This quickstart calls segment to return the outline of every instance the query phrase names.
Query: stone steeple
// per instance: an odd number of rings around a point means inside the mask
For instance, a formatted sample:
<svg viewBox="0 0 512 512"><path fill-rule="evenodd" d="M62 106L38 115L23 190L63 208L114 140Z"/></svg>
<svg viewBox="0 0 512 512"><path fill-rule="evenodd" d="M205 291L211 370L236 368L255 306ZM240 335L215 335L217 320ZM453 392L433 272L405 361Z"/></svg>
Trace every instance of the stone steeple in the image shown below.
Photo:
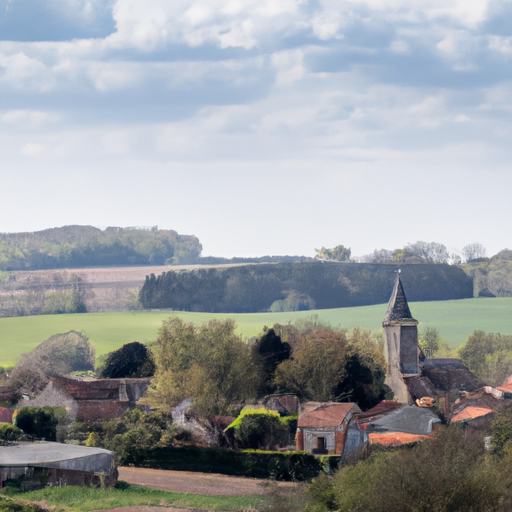
<svg viewBox="0 0 512 512"><path fill-rule="evenodd" d="M412 321L417 323L417 321L413 318L404 292L399 273L398 272L395 284L388 305L387 311L383 323L384 326L403 321Z"/></svg>
<svg viewBox="0 0 512 512"><path fill-rule="evenodd" d="M386 339L386 349L387 373L386 382L395 394L395 399L403 403L410 403L410 398L404 378L420 374L417 324L419 322L413 318L409 308L400 277L398 273L383 322Z"/></svg>

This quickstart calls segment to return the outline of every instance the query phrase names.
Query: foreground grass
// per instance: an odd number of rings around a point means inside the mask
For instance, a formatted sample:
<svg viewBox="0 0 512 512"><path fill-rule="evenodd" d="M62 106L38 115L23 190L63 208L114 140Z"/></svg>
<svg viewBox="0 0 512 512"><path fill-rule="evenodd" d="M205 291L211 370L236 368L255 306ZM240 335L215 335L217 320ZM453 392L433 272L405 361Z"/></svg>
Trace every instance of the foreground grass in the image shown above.
<svg viewBox="0 0 512 512"><path fill-rule="evenodd" d="M35 491L17 494L10 494L12 498L18 498L39 502L44 500L48 505L52 505L67 512L75 511L82 512L90 512L137 505L156 506L169 506L185 508L193 508L222 511L227 510L231 511L242 510L261 504L264 498L256 495L246 496L212 496L176 493L133 485L129 485L126 489L102 489L70 486L62 487L50 487Z"/></svg>
<svg viewBox="0 0 512 512"><path fill-rule="evenodd" d="M97 356L110 352L131 341L147 342L155 339L162 322L171 315L177 315L188 321L200 324L214 318L233 318L238 326L238 332L247 338L260 334L264 325L270 326L276 323L286 324L316 314L321 321L348 328L361 327L376 331L380 329L387 305L381 304L372 306L280 313L224 314L164 311L96 313L61 315L43 315L0 319L0 365L16 364L22 354L29 351L53 334L75 330L84 332L95 347ZM420 321L420 329L426 325L436 327L444 339L453 349L464 342L475 329L512 335L512 297L502 298L485 298L445 301L411 303L410 307L414 317Z"/></svg>

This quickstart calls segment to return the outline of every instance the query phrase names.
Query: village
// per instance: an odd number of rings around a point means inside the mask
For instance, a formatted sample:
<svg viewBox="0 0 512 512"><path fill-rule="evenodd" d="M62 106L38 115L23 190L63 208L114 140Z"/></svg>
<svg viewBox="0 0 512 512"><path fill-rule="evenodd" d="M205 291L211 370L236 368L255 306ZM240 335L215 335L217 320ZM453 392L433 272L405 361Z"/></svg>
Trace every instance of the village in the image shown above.
<svg viewBox="0 0 512 512"><path fill-rule="evenodd" d="M0 484L3 488L16 487L21 490L32 490L48 486L94 486L105 488L116 486L120 473L123 478L137 478L118 465L145 468L189 469L197 471L294 481L311 479L366 459L376 447L387 450L402 450L435 437L437 432L450 426L460 426L466 431L483 432L486 447L490 450L492 443L489 427L495 413L512 401L512 378L496 388L481 382L459 359L427 357L418 344L418 324L409 307L401 278L398 272L382 324L384 330L385 382L393 396L363 409L354 401L302 401L295 394L274 392L253 403L245 401L236 408L238 416L213 416L208 424L194 408L194 397L187 398L171 410L155 412L148 406L147 394L152 385L152 378L94 378L86 376L54 375L36 397L23 396L12 408L0 408L2 444L0 451ZM17 426L22 426L21 416L29 411L65 410L59 422L60 427L47 437L34 435L34 419L25 436ZM244 448L263 449L260 461L257 453L245 454L254 458L256 466L264 466L263 457L275 458L272 463L280 466L280 471L267 472L263 469L237 472L236 466L217 451L220 447L234 456ZM127 445L118 442L115 450L103 448L101 439L108 439L107 429L126 428L130 421L148 432L158 424L159 434L143 441L133 436ZM173 458L181 459L194 446L210 453L211 463L180 465ZM158 457L153 450L157 445L160 450ZM196 451L188 457L198 457Z"/></svg>

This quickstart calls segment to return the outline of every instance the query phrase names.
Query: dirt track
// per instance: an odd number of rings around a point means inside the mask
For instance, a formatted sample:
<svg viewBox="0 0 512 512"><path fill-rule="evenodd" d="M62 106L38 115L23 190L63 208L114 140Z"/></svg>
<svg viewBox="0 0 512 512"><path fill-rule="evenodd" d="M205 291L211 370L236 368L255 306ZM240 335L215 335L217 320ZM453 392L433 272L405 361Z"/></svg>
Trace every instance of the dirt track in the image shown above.
<svg viewBox="0 0 512 512"><path fill-rule="evenodd" d="M151 487L172 492L211 495L238 496L244 495L265 494L267 481L258 479L247 478L215 474L151 469L141 468L119 467L119 479L129 483ZM279 488L293 490L297 484L278 482Z"/></svg>

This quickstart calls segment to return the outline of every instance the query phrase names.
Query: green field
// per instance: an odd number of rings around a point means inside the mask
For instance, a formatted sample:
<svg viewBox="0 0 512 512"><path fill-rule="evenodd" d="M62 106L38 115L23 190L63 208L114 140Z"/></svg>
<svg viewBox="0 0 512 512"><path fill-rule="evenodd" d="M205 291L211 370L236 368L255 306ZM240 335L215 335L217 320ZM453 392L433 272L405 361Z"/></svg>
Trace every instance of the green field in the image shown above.
<svg viewBox="0 0 512 512"><path fill-rule="evenodd" d="M53 334L75 330L84 332L95 347L97 356L107 353L130 341L153 341L163 320L172 315L177 315L188 321L200 323L216 318L233 318L237 323L239 333L247 338L260 334L264 325L271 326L275 323L285 323L316 314L320 320L328 322L333 326L354 327L358 326L374 330L380 330L387 304L370 306L284 313L224 314L162 311L140 312L96 313L61 315L47 315L5 318L0 319L0 364L7 365L16 363L22 354L29 351ZM479 298L463 300L409 303L414 317L420 321L420 328L425 325L436 327L444 339L453 348L464 342L475 329L512 335L512 298Z"/></svg>
<svg viewBox="0 0 512 512"><path fill-rule="evenodd" d="M43 489L19 494L11 491L8 494L15 498L39 502L44 501L48 504L57 507L59 511L74 512L87 512L133 506L170 506L179 508L204 509L217 511L232 510L252 510L263 502L263 498L259 495L239 496L223 496L174 493L151 488L124 484L127 488L123 490L117 489L105 489L69 486L59 487L47 487Z"/></svg>

